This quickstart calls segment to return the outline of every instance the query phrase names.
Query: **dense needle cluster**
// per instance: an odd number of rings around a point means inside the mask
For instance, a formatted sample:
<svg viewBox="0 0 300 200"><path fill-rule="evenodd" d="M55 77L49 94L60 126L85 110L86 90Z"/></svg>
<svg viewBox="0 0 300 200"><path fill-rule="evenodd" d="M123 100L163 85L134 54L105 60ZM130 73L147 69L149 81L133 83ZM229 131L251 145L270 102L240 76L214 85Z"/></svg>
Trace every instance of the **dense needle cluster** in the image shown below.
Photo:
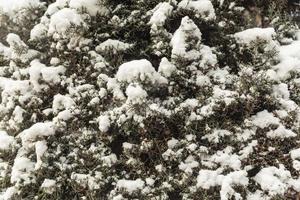
<svg viewBox="0 0 300 200"><path fill-rule="evenodd" d="M216 199L227 200L294 199L300 190L300 34L296 25L290 21L284 6L284 1L252 1L251 8L242 0L150 0L9 0L0 0L0 200L35 199L88 199L119 200L134 199L207 200ZM263 13L264 27L259 27L248 13L255 6Z"/></svg>

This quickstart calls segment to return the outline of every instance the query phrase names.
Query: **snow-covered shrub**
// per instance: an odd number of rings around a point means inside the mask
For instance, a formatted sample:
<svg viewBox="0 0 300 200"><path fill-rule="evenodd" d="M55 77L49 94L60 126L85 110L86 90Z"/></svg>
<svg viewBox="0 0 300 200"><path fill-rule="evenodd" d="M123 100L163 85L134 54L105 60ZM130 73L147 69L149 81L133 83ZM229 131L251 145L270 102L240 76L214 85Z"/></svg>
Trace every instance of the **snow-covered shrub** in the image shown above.
<svg viewBox="0 0 300 200"><path fill-rule="evenodd" d="M271 7L258 1L253 1L270 20L268 27L254 27L247 18L243 17L248 4L242 0L169 0L137 0L47 0L0 0L0 199L110 199L114 200L129 199L222 199L284 199L296 196L300 191L300 107L300 44L298 27L278 15L286 12L279 6ZM267 9L274 9L271 14L267 16Z"/></svg>

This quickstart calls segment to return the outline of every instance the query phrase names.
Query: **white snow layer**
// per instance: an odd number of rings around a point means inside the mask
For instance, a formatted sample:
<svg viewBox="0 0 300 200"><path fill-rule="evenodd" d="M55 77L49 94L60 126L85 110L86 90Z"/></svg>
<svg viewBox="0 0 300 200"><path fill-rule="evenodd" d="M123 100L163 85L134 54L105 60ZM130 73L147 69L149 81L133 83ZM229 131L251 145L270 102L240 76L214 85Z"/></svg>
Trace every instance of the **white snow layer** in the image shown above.
<svg viewBox="0 0 300 200"><path fill-rule="evenodd" d="M35 165L35 170L39 169L42 165L43 161L42 163L42 157L48 148L47 146L47 142L44 140L40 141L37 141L35 144L36 155L37 161Z"/></svg>
<svg viewBox="0 0 300 200"><path fill-rule="evenodd" d="M272 41L273 38L276 34L274 28L251 28L253 29L248 29L234 34L234 36L238 43L248 44L259 39L264 41L268 42Z"/></svg>
<svg viewBox="0 0 300 200"><path fill-rule="evenodd" d="M55 128L52 122L40 122L31 126L30 128L26 129L23 131L18 135L22 140L22 144L26 146L26 144L29 144L35 141L36 141L37 138L42 138L46 136L54 135L55 131Z"/></svg>
<svg viewBox="0 0 300 200"><path fill-rule="evenodd" d="M290 91L289 93L288 85L284 83L279 83L281 84L275 85L273 87L273 95L277 98L282 98L288 100L290 96Z"/></svg>
<svg viewBox="0 0 300 200"><path fill-rule="evenodd" d="M164 25L167 18L171 13L173 9L173 5L172 7L169 3L166 2L164 2L159 4L154 8L154 12L151 18L150 17L149 25L150 23L153 27L156 26L162 26Z"/></svg>
<svg viewBox="0 0 300 200"><path fill-rule="evenodd" d="M199 174L197 178L197 187L202 187L200 188L208 189L215 186L221 186L220 197L221 195L221 200L226 200L230 199L234 196L235 198L240 197L240 198L237 199L241 199L240 193L239 195L232 187L238 185L243 186L247 186L248 184L247 172L245 171L235 171L230 173L226 175L222 175L221 173L217 171L207 170L200 170Z"/></svg>
<svg viewBox="0 0 300 200"><path fill-rule="evenodd" d="M92 16L97 16L95 15L99 14L103 15L108 12L107 8L106 8L101 5L99 0L71 0L69 3L70 8L72 8L76 9L80 11L81 10L86 10L88 14Z"/></svg>
<svg viewBox="0 0 300 200"><path fill-rule="evenodd" d="M268 133L267 131L267 136L270 138L284 138L295 137L298 135L292 131L293 130L287 129L282 125L279 125L279 127L277 129L269 131Z"/></svg>
<svg viewBox="0 0 300 200"><path fill-rule="evenodd" d="M45 179L42 184L41 187L46 193L51 193L56 185L56 181L51 179Z"/></svg>
<svg viewBox="0 0 300 200"><path fill-rule="evenodd" d="M26 184L30 183L31 181L31 174L34 170L35 163L33 162L29 159L25 157L17 156L14 161L14 164L12 168L11 177L11 183L15 183L23 180L25 183Z"/></svg>
<svg viewBox="0 0 300 200"><path fill-rule="evenodd" d="M11 59L15 60L20 60L24 62L26 62L38 55L38 52L34 50L29 49L27 45L23 42L19 36L19 35L13 33L9 33L6 38L6 40L10 47L8 56L9 55Z"/></svg>
<svg viewBox="0 0 300 200"><path fill-rule="evenodd" d="M99 189L100 186L98 182L97 183L97 178L88 174L72 173L71 178L71 179L77 181L75 182L82 186L84 186L82 187L89 186L87 187L91 190Z"/></svg>
<svg viewBox="0 0 300 200"><path fill-rule="evenodd" d="M120 40L115 40L109 39L105 41L100 44L95 48L97 52L104 52L109 50L113 50L114 53L117 53L119 51L124 51L132 47L133 45L119 41Z"/></svg>
<svg viewBox="0 0 300 200"><path fill-rule="evenodd" d="M210 0L200 0L196 1L188 0L182 0L178 5L178 7L182 9L195 11L196 17L201 18L207 20L212 20L216 18L215 11L213 6Z"/></svg>
<svg viewBox="0 0 300 200"><path fill-rule="evenodd" d="M107 132L109 128L111 123L109 117L107 115L103 115L98 118L99 126L100 131L105 132Z"/></svg>
<svg viewBox="0 0 300 200"><path fill-rule="evenodd" d="M2 12L12 17L13 17L14 13L15 14L19 11L23 9L30 8L37 8L43 4L38 0L0 0L0 13Z"/></svg>
<svg viewBox="0 0 300 200"><path fill-rule="evenodd" d="M280 122L281 121L277 118L271 113L266 110L265 110L258 113L254 116L252 118L252 123L256 126L260 128L264 128L269 126L270 125L275 124L273 125L278 125Z"/></svg>
<svg viewBox="0 0 300 200"><path fill-rule="evenodd" d="M63 8L55 13L51 16L50 21L48 32L49 35L54 35L52 34L57 33L60 35L65 36L67 35L67 31L72 25L76 26L80 26L84 24L82 17L76 12L76 10L69 8Z"/></svg>
<svg viewBox="0 0 300 200"><path fill-rule="evenodd" d="M118 180L117 184L117 188L126 190L128 193L132 193L138 190L142 190L144 188L145 184L145 182L144 181L140 179L135 179L137 180Z"/></svg>
<svg viewBox="0 0 300 200"><path fill-rule="evenodd" d="M183 18L182 19L181 24L174 34L171 40L172 50L172 58L181 57L188 59L196 59L200 57L200 52L196 49L199 48L201 40L201 35L202 35L199 29L193 21L187 16ZM195 44L193 44L194 48L188 51L187 49L188 45L186 41L188 36L190 36L191 33L197 40Z"/></svg>
<svg viewBox="0 0 300 200"><path fill-rule="evenodd" d="M294 160L299 159L300 161L300 148L296 149L295 149L290 152L292 160L293 159Z"/></svg>
<svg viewBox="0 0 300 200"><path fill-rule="evenodd" d="M46 82L51 84L55 84L60 83L61 79L61 75L64 74L65 70L66 70L63 66L53 67L47 67L43 64L41 63L37 60L33 60L30 64L31 65L29 69L30 81L34 87L34 88L36 91L40 91L43 87L44 86L40 84L40 80L44 80Z"/></svg>
<svg viewBox="0 0 300 200"><path fill-rule="evenodd" d="M9 200L13 199L13 197L18 191L17 187L16 186L12 186L12 187L7 188L5 192L1 193L0 194L0 199L3 200L1 199L5 200Z"/></svg>
<svg viewBox="0 0 300 200"><path fill-rule="evenodd" d="M283 81L289 78L290 78L292 72L300 72L300 53L299 55L300 49L300 41L295 41L288 45L280 46L279 51L279 58L281 62L273 67L273 68L276 72L276 76L275 79L281 80Z"/></svg>
<svg viewBox="0 0 300 200"><path fill-rule="evenodd" d="M164 76L166 77L170 77L172 74L173 73L176 71L176 66L171 63L170 62L167 58L163 57L165 58L162 58L159 66L158 71L160 73Z"/></svg>
<svg viewBox="0 0 300 200"><path fill-rule="evenodd" d="M155 70L151 63L147 60L145 59L141 59L143 60L135 60L122 64L119 68L117 72L116 77L118 81L123 82L131 83L135 81L142 81L142 82L147 80L150 82L155 83L163 83L167 81L157 72Z"/></svg>
<svg viewBox="0 0 300 200"><path fill-rule="evenodd" d="M62 110L71 110L76 105L74 101L71 97L64 95L58 94L54 96L52 108L53 108L53 112L56 113L57 113Z"/></svg>
<svg viewBox="0 0 300 200"><path fill-rule="evenodd" d="M126 90L127 100L130 102L134 103L138 103L145 99L147 97L147 93L142 87L138 85L134 85L130 84L127 88Z"/></svg>
<svg viewBox="0 0 300 200"><path fill-rule="evenodd" d="M12 147L15 142L15 140L13 136L9 136L5 131L0 131L0 151L7 150L8 150Z"/></svg>
<svg viewBox="0 0 300 200"><path fill-rule="evenodd" d="M41 38L46 36L48 31L47 26L46 26L43 24L38 24L34 26L30 33L30 39L35 40L37 40Z"/></svg>
<svg viewBox="0 0 300 200"><path fill-rule="evenodd" d="M272 195L280 194L283 195L285 191L286 191L288 187L287 183L291 177L291 176L290 172L286 170L282 165L278 168L274 167L270 167L264 168L255 176L254 180L260 185L263 190L268 191Z"/></svg>

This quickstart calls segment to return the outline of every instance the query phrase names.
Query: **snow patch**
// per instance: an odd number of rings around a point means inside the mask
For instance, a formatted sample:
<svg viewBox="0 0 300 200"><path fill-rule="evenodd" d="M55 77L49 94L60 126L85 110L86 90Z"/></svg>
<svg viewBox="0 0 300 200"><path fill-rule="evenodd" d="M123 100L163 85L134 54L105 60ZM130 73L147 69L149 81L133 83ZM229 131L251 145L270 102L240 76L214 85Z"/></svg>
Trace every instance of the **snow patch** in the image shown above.
<svg viewBox="0 0 300 200"><path fill-rule="evenodd" d="M114 54L115 54L121 51L125 51L132 47L134 45L126 43L116 40L109 39L96 46L95 50L98 52L105 52L111 50L112 50Z"/></svg>
<svg viewBox="0 0 300 200"><path fill-rule="evenodd" d="M45 192L50 194L55 191L54 190L54 189L56 185L56 181L51 179L45 179L42 184L41 187Z"/></svg>
<svg viewBox="0 0 300 200"><path fill-rule="evenodd" d="M291 158L294 160L299 159L300 161L300 148L296 149L295 149L290 152Z"/></svg>
<svg viewBox="0 0 300 200"><path fill-rule="evenodd" d="M31 181L32 174L31 176L31 174L34 170L35 163L33 162L29 159L25 157L19 156L17 156L14 161L11 174L11 183L17 183L21 181L24 181L24 184L29 184Z"/></svg>
<svg viewBox="0 0 300 200"><path fill-rule="evenodd" d="M99 127L100 131L105 132L107 132L109 128L111 123L109 117L105 115L103 115L98 118L99 123Z"/></svg>
<svg viewBox="0 0 300 200"><path fill-rule="evenodd" d="M116 185L117 188L119 189L123 189L129 193L132 193L136 191L141 190L144 188L145 184L145 182L144 181L140 179L132 180L126 180L122 179L124 180L118 180L117 184Z"/></svg>
<svg viewBox="0 0 300 200"><path fill-rule="evenodd" d="M200 170L199 174L197 178L197 185L198 189L200 187L205 189L209 189L216 186L221 186L220 197L221 195L221 200L226 200L231 199L234 195L236 199L241 199L241 197L233 188L233 186L237 186L238 185L243 186L247 186L248 184L247 172L245 171L238 171L232 172L226 175L221 175L219 171L205 170Z"/></svg>
<svg viewBox="0 0 300 200"><path fill-rule="evenodd" d="M288 187L287 183L291 177L291 175L289 171L285 170L283 166L281 164L279 168L274 167L270 167L264 168L254 177L254 179L261 187L264 191L268 191L271 195L277 195L275 194L283 195L287 189Z"/></svg>
<svg viewBox="0 0 300 200"><path fill-rule="evenodd" d="M160 83L166 83L166 79L165 79L157 72L155 70L151 63L147 60L143 59L141 60L135 60L122 64L119 68L117 72L116 77L118 81L123 82L132 83L132 82L140 80L140 81L144 81L147 79L151 81L153 83L157 82Z"/></svg>
<svg viewBox="0 0 300 200"><path fill-rule="evenodd" d="M292 131L293 130L287 129L282 125L278 125L280 126L275 130L270 130L272 131L267 132L267 137L272 138L284 138L295 137L298 135Z"/></svg>
<svg viewBox="0 0 300 200"><path fill-rule="evenodd" d="M175 32L171 40L172 50L172 58L182 57L186 59L196 59L200 57L200 53L197 49L201 48L200 47L201 41L201 37L202 35L199 29L191 19L187 16L183 18L182 19L180 27L175 31ZM192 46L195 47L188 51L188 47L187 40L191 33L194 38L195 38L195 42Z"/></svg>
<svg viewBox="0 0 300 200"><path fill-rule="evenodd" d="M247 44L249 44L254 41L258 40L262 40L267 42L271 42L276 34L274 28L251 28L253 29L248 29L234 34L234 36L238 43Z"/></svg>
<svg viewBox="0 0 300 200"><path fill-rule="evenodd" d="M15 140L13 136L10 136L6 133L8 132L2 131L0 131L0 150L2 151L6 151L10 149L15 143Z"/></svg>
<svg viewBox="0 0 300 200"><path fill-rule="evenodd" d="M167 77L170 77L176 70L176 66L171 63L168 59L164 57L163 59L162 57L158 70L159 74L160 72L163 76Z"/></svg>
<svg viewBox="0 0 300 200"><path fill-rule="evenodd" d="M266 110L265 110L258 113L254 116L252 118L252 123L256 126L262 129L274 124L274 125L278 125L280 124L280 120L273 115L273 113L271 113Z"/></svg>
<svg viewBox="0 0 300 200"><path fill-rule="evenodd" d="M68 8L63 8L55 13L51 16L50 21L48 32L48 36L49 34L50 36L56 33L64 37L68 36L67 32L72 25L78 26L82 26L85 24L81 16L75 10Z"/></svg>
<svg viewBox="0 0 300 200"><path fill-rule="evenodd" d="M97 14L104 15L108 13L108 9L101 5L99 0L71 0L69 3L70 8L73 8L78 10L79 11L86 10L88 14L92 16L96 16Z"/></svg>
<svg viewBox="0 0 300 200"><path fill-rule="evenodd" d="M201 18L207 20L214 20L216 17L214 8L211 1L209 0L200 0L196 1L190 0L183 0L178 4L178 8L180 8L186 10L190 10L195 11L196 17Z"/></svg>
<svg viewBox="0 0 300 200"><path fill-rule="evenodd" d="M164 2L159 4L154 8L154 12L151 18L150 19L149 24L153 25L151 26L154 27L160 27L164 25L166 20L171 13L173 9L173 5L172 7L169 3L166 2Z"/></svg>
<svg viewBox="0 0 300 200"><path fill-rule="evenodd" d="M135 85L131 84L127 87L126 91L127 99L128 102L135 103L140 103L144 100L145 100L147 96L148 96L146 91L139 85Z"/></svg>
<svg viewBox="0 0 300 200"><path fill-rule="evenodd" d="M56 113L57 113L62 110L71 110L76 105L74 101L71 97L64 95L58 94L54 96L52 108L53 108L53 112Z"/></svg>
<svg viewBox="0 0 300 200"><path fill-rule="evenodd" d="M37 8L43 5L42 4L39 0L0 0L0 12L1 12L10 16L13 17L14 15L15 14L24 9L33 8Z"/></svg>
<svg viewBox="0 0 300 200"><path fill-rule="evenodd" d="M37 141L35 144L35 148L37 161L35 165L35 170L40 169L40 166L41 168L43 162L42 161L42 157L48 148L47 146L47 142L44 140L40 141Z"/></svg>
<svg viewBox="0 0 300 200"><path fill-rule="evenodd" d="M54 126L52 122L40 122L31 126L30 128L26 129L23 131L18 135L21 139L24 146L33 142L36 141L37 138L49 136L55 134L55 130Z"/></svg>

